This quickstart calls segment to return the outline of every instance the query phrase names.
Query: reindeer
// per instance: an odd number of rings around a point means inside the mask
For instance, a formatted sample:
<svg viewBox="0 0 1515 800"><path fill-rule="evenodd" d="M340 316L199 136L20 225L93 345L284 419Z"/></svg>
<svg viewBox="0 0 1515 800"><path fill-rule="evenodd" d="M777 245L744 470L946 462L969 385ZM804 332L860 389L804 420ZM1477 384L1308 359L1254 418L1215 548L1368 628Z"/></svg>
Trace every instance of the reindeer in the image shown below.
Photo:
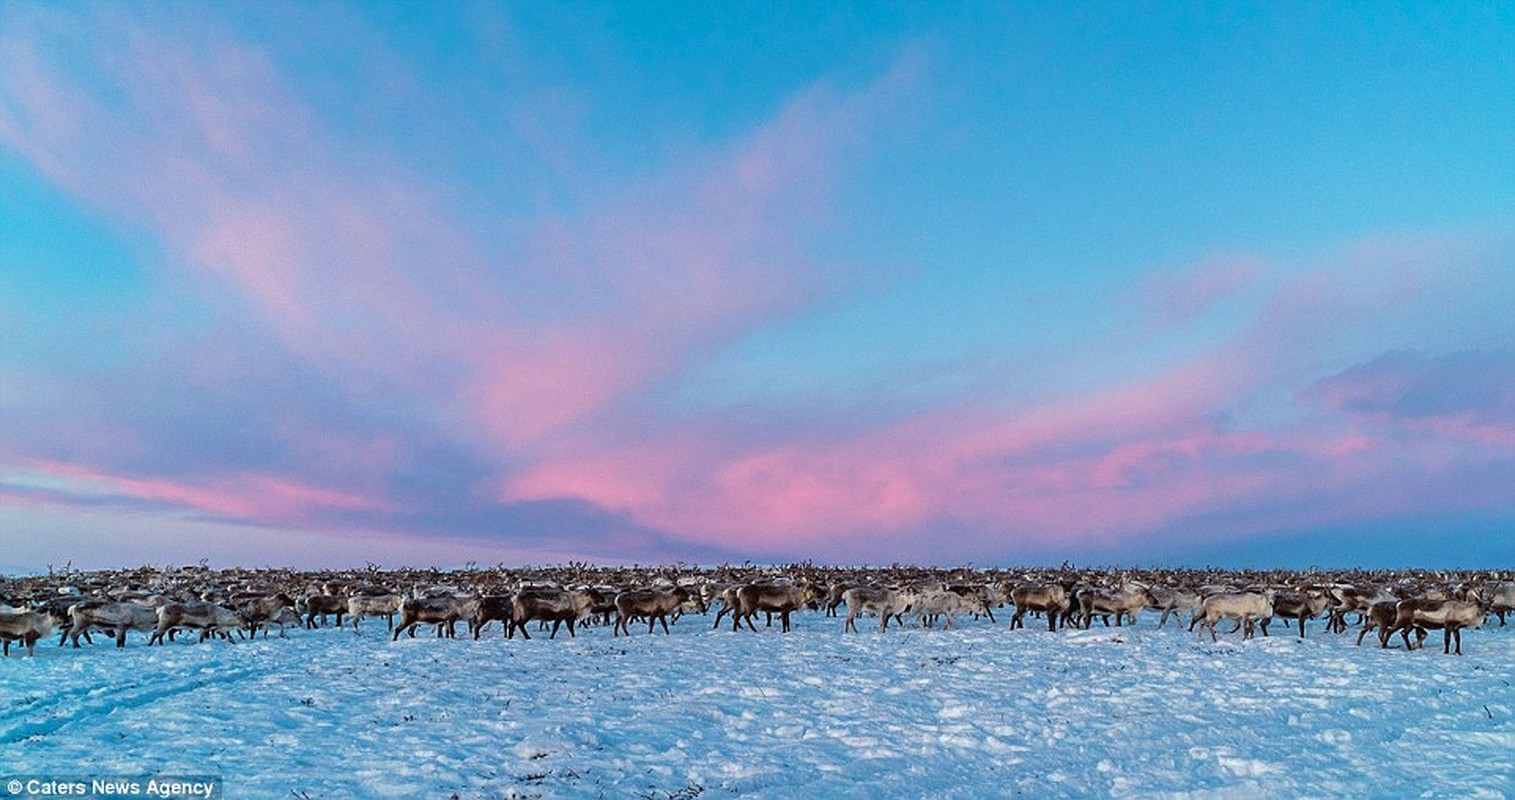
<svg viewBox="0 0 1515 800"><path fill-rule="evenodd" d="M1329 632L1338 633L1345 632L1347 625L1345 618L1347 614L1354 613L1365 616L1375 602L1394 601L1400 599L1382 589L1371 591L1353 586L1337 585L1326 588L1334 603L1327 628Z"/></svg>
<svg viewBox="0 0 1515 800"><path fill-rule="evenodd" d="M158 622L148 644L162 644L166 634L177 628L191 628L201 630L200 642L216 634L231 642L230 631L242 629L245 620L236 612L212 602L197 601L185 603L170 603L156 608Z"/></svg>
<svg viewBox="0 0 1515 800"><path fill-rule="evenodd" d="M1048 631L1055 631L1059 618L1070 606L1066 589L1059 583L1047 584L1029 584L1017 586L1011 591L1011 599L1016 609L1011 620L1011 629L1024 627L1024 616L1029 611L1038 611L1046 614L1048 619Z"/></svg>
<svg viewBox="0 0 1515 800"><path fill-rule="evenodd" d="M1315 618L1332 606L1332 599L1322 592L1314 591L1304 591L1285 590L1275 592L1273 601L1274 615L1286 619L1297 619L1300 638L1305 638L1305 620ZM1262 625L1263 635L1268 635L1268 620L1263 620Z"/></svg>
<svg viewBox="0 0 1515 800"><path fill-rule="evenodd" d="M1088 629L1095 614L1114 614L1116 627L1121 626L1123 617L1130 617L1131 624L1135 625L1137 612L1146 606L1150 598L1145 589L1128 584L1116 589L1086 588L1078 591L1076 596L1082 613L1081 627Z"/></svg>
<svg viewBox="0 0 1515 800"><path fill-rule="evenodd" d="M69 609L70 622L64 635L71 639L73 648L79 648L78 638L93 629L114 630L116 647L124 649L126 632L132 630L149 633L155 630L158 620L157 609L148 605L130 602L87 601L76 604Z"/></svg>
<svg viewBox="0 0 1515 800"><path fill-rule="evenodd" d="M855 620L860 613L877 613L880 618L880 632L886 631L890 617L900 615L909 610L915 596L907 590L887 589L868 587L853 587L843 591L843 601L847 607L847 613L844 621L843 632L857 632Z"/></svg>
<svg viewBox="0 0 1515 800"><path fill-rule="evenodd" d="M504 630L502 636L509 639L513 625L514 594L485 595L479 598L477 612L470 621L470 631L475 641L480 638L482 629L491 621L500 621Z"/></svg>
<svg viewBox="0 0 1515 800"><path fill-rule="evenodd" d="M1394 626L1385 637L1399 631L1408 651L1423 646L1427 628L1444 630L1444 654L1452 654L1452 641L1456 639L1456 654L1461 655L1461 629L1481 627L1487 612L1478 602L1413 598L1400 601L1397 605ZM1410 642L1409 633L1411 628L1415 629L1418 641L1413 646Z"/></svg>
<svg viewBox="0 0 1515 800"><path fill-rule="evenodd" d="M524 638L530 639L524 623L533 620L551 621L553 625L549 639L554 638L561 625L566 621L571 638L575 634L575 624L589 616L592 597L585 592L544 587L538 588L529 587L521 589L514 595L513 604L512 630L519 630Z"/></svg>
<svg viewBox="0 0 1515 800"><path fill-rule="evenodd" d="M857 583L850 581L835 581L829 584L824 605L826 617L835 617L839 615L838 608L846 602L844 595L850 589L857 587Z"/></svg>
<svg viewBox="0 0 1515 800"><path fill-rule="evenodd" d="M1387 648L1390 634L1396 623L1398 601L1380 601L1372 604L1364 618L1364 622L1356 642L1359 647L1366 635L1371 631L1377 629L1381 648Z"/></svg>
<svg viewBox="0 0 1515 800"><path fill-rule="evenodd" d="M590 598L589 615L584 624L592 620L601 625L614 625L616 611L616 597L622 592L614 587L606 586L581 586L578 590L584 593Z"/></svg>
<svg viewBox="0 0 1515 800"><path fill-rule="evenodd" d="M251 635L255 635L261 626L279 616L282 609L288 608L293 609L296 604L287 593L280 592L272 595L256 596L244 600L237 608L238 612ZM283 628L281 623L281 635Z"/></svg>
<svg viewBox="0 0 1515 800"><path fill-rule="evenodd" d="M1501 581L1489 584L1483 588L1482 593L1489 604L1489 610L1498 616L1501 628L1506 625L1506 614L1515 611L1515 582Z"/></svg>
<svg viewBox="0 0 1515 800"><path fill-rule="evenodd" d="M20 642L25 646L27 657L35 657L35 644L38 639L51 635L55 621L48 615L37 611L13 609L0 612L0 644L0 655L8 656L12 642Z"/></svg>
<svg viewBox="0 0 1515 800"><path fill-rule="evenodd" d="M965 610L978 616L984 616L992 623L996 621L992 612L992 606L996 603L1001 601L998 597L998 593L988 586L964 583L944 583L943 590L962 596L966 599Z"/></svg>
<svg viewBox="0 0 1515 800"><path fill-rule="evenodd" d="M1272 593L1244 592L1211 595L1204 598L1201 608L1203 628L1208 628L1212 636L1212 641L1216 640L1215 624L1221 619L1232 619L1239 620L1244 629L1243 640L1253 638L1256 621L1273 616Z"/></svg>
<svg viewBox="0 0 1515 800"><path fill-rule="evenodd" d="M987 614L987 607L983 598L975 594L967 595L948 590L933 590L919 593L912 609L918 614L922 627L926 627L929 618L938 615L946 616L945 629L951 629L955 627L956 614L968 612Z"/></svg>
<svg viewBox="0 0 1515 800"><path fill-rule="evenodd" d="M668 615L678 612L691 597L690 593L682 586L675 586L670 589L649 589L633 590L619 593L615 599L617 618L613 631L613 635L624 633L629 636L629 622L632 617L647 617L650 635L653 633L655 624L661 621L666 634L670 633L667 620Z"/></svg>
<svg viewBox="0 0 1515 800"><path fill-rule="evenodd" d="M252 635L255 639L257 630L261 630L266 640L269 628L277 626L279 633L279 638L284 639L288 638L286 630L290 625L301 629L304 625L306 620L293 607L283 606L255 626L249 626L252 630Z"/></svg>
<svg viewBox="0 0 1515 800"><path fill-rule="evenodd" d="M296 605L296 610L306 614L305 627L312 629L318 628L318 623L324 625L327 615L335 615L335 623L338 628L343 627L343 617L349 610L349 598L341 595L323 594L313 594L305 597L302 602Z"/></svg>
<svg viewBox="0 0 1515 800"><path fill-rule="evenodd" d="M803 582L799 584L769 584L755 583L740 587L737 592L739 608L733 622L733 631L739 630L741 621L745 621L752 631L757 631L751 620L759 610L780 614L783 633L791 630L790 617L792 612L817 599L820 594L813 584Z"/></svg>
<svg viewBox="0 0 1515 800"><path fill-rule="evenodd" d="M717 613L712 627L712 631L720 626L722 618L728 614L732 614L735 621L740 602L738 594L741 585L729 585L720 588L718 598L723 606Z"/></svg>
<svg viewBox="0 0 1515 800"><path fill-rule="evenodd" d="M1181 619L1180 614L1185 611L1192 611L1199 608L1202 600L1201 596L1195 591L1159 585L1147 586L1149 597L1148 607L1151 611L1162 611L1158 628L1162 629L1170 616Z"/></svg>
<svg viewBox="0 0 1515 800"><path fill-rule="evenodd" d="M348 615L352 621L354 632L359 632L361 620L367 616L385 616L389 630L394 629L394 617L400 610L405 598L395 594L362 594L350 596L347 600Z"/></svg>
<svg viewBox="0 0 1515 800"><path fill-rule="evenodd" d="M480 601L478 597L438 596L434 597L413 598L403 601L400 610L400 622L393 628L392 641L397 641L402 632L407 632L414 639L416 626L425 622L437 625L437 637L456 638L455 623L460 620L471 620L476 616Z"/></svg>

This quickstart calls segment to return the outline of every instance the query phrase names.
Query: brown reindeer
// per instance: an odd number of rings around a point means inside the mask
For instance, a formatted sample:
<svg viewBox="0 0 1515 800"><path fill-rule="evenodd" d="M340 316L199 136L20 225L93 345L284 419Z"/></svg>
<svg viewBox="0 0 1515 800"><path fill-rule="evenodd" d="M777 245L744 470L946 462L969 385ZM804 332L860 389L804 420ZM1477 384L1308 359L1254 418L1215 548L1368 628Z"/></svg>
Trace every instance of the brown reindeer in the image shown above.
<svg viewBox="0 0 1515 800"><path fill-rule="evenodd" d="M1451 600L1434 600L1422 598L1413 598L1400 601L1397 605L1394 627L1389 633L1399 632L1408 650L1413 650L1423 645L1427 629L1442 629L1444 633L1444 654L1451 654L1454 638L1456 642L1456 654L1461 656L1461 629L1481 627L1486 615L1484 608L1477 602ZM1413 627L1417 635L1417 642L1412 646L1408 634Z"/></svg>
<svg viewBox="0 0 1515 800"><path fill-rule="evenodd" d="M854 588L859 585L852 581L835 581L828 585L824 607L826 616L835 617L839 615L838 608L846 602L844 595L850 589Z"/></svg>
<svg viewBox="0 0 1515 800"><path fill-rule="evenodd" d="M502 637L509 638L513 628L514 594L501 594L480 596L476 614L469 621L471 634L476 641L480 638L482 629L491 621L501 621L503 629Z"/></svg>
<svg viewBox="0 0 1515 800"><path fill-rule="evenodd" d="M717 613L712 627L712 631L720 626L722 618L728 614L732 615L734 620L740 608L739 592L740 584L721 587L717 596L722 606Z"/></svg>
<svg viewBox="0 0 1515 800"><path fill-rule="evenodd" d="M306 597L296 607L296 611L302 611L306 614L305 624L306 628L315 629L320 624L324 625L326 617L330 615L335 615L335 623L338 628L343 627L343 616L347 613L349 597L329 594L314 594Z"/></svg>
<svg viewBox="0 0 1515 800"><path fill-rule="evenodd" d="M1378 638L1382 648L1387 648L1390 634L1394 627L1397 616L1397 609L1398 601L1381 601L1372 604L1364 618L1364 622L1356 642L1359 647L1366 635L1371 631L1378 630Z"/></svg>
<svg viewBox="0 0 1515 800"><path fill-rule="evenodd" d="M293 609L296 604L287 593L280 592L271 595L257 596L246 599L238 605L237 609L251 635L255 635L260 628L280 615L280 611L285 608Z"/></svg>
<svg viewBox="0 0 1515 800"><path fill-rule="evenodd" d="M242 630L244 621L238 613L215 603L197 601L185 603L169 603L156 609L158 621L153 634L149 639L148 645L163 643L165 635L178 628L200 629L202 642L216 634L231 642L230 630Z"/></svg>
<svg viewBox="0 0 1515 800"><path fill-rule="evenodd" d="M615 621L616 607L616 597L622 592L614 587L606 586L584 586L577 589L590 597L589 618L585 620L586 625L591 619L597 624L604 625L613 625Z"/></svg>
<svg viewBox="0 0 1515 800"><path fill-rule="evenodd" d="M0 612L0 655L8 656L12 642L19 642L25 645L27 656L34 657L36 640L51 634L54 624L53 619L46 614L35 611L14 609Z"/></svg>
<svg viewBox="0 0 1515 800"><path fill-rule="evenodd" d="M1138 612L1147 606L1150 597L1145 589L1132 585L1123 585L1117 589L1087 588L1078 591L1076 595L1082 613L1081 627L1087 629L1091 626L1094 615L1114 614L1116 627L1121 626L1123 618L1129 617L1131 624L1135 624Z"/></svg>
<svg viewBox="0 0 1515 800"><path fill-rule="evenodd" d="M742 586L737 590L738 610L733 620L733 631L739 630L741 622L745 621L752 631L757 631L751 620L759 610L780 614L783 633L791 630L790 614L819 598L819 590L812 583L802 582L797 584L767 583L755 583Z"/></svg>
<svg viewBox="0 0 1515 800"><path fill-rule="evenodd" d="M1375 602L1395 601L1399 599L1381 589L1369 589L1343 585L1328 587L1327 591L1334 602L1331 610L1327 630L1334 633L1342 633L1347 629L1346 614L1356 613L1360 616L1365 616Z"/></svg>
<svg viewBox="0 0 1515 800"><path fill-rule="evenodd" d="M553 625L549 639L554 638L561 625L566 621L570 636L575 636L575 625L589 616L592 598L586 592L547 587L527 587L519 590L514 596L513 603L512 631L519 630L524 638L530 639L525 623L534 620L551 621Z"/></svg>
<svg viewBox="0 0 1515 800"><path fill-rule="evenodd" d="M416 627L422 623L436 624L438 637L456 638L455 624L460 620L471 620L476 617L480 601L479 597L436 596L403 600L400 610L400 621L396 624L392 633L392 641L396 641L403 632L407 632L414 639Z"/></svg>
<svg viewBox="0 0 1515 800"><path fill-rule="evenodd" d="M1055 631L1060 617L1070 606L1066 589L1059 583L1046 584L1031 584L1016 586L1011 592L1011 600L1016 609L1011 620L1011 629L1024 627L1024 617L1029 610L1047 614L1049 631Z"/></svg>
<svg viewBox="0 0 1515 800"><path fill-rule="evenodd" d="M1275 592L1273 604L1275 617L1297 620L1300 638L1305 638L1305 619L1314 619L1331 607L1333 600L1322 591L1308 591L1282 590ZM1268 620L1264 620L1261 625L1264 635L1268 634Z"/></svg>
<svg viewBox="0 0 1515 800"><path fill-rule="evenodd" d="M666 634L670 632L667 620L668 615L677 613L692 596L682 585L666 589L643 589L620 592L615 599L617 617L612 635L624 633L629 636L629 623L632 618L644 617L648 620L649 634L654 633L656 623L661 621Z"/></svg>

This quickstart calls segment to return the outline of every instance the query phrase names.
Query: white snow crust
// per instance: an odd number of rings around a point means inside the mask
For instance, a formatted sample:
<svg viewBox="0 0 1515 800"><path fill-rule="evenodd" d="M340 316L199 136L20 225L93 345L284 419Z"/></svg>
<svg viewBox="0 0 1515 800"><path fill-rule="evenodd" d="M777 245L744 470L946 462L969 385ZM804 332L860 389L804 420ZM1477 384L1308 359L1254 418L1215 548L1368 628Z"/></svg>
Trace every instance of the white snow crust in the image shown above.
<svg viewBox="0 0 1515 800"><path fill-rule="evenodd" d="M766 797L1507 797L1515 794L1515 627L1464 632L1464 657L1443 656L1438 632L1422 651L1386 650L1314 627L1306 640L1280 634L1243 642L1239 633L1215 643L1145 617L1134 627L1050 632L964 619L957 630L919 629L842 635L840 621L811 613L798 616L794 632L709 630L710 617L685 616L672 633L613 638L608 628L590 628L573 639L503 640L497 623L480 640L421 637L394 642L370 619L361 635L332 627L250 642L175 643L150 649L136 633L120 651L104 636L79 651L46 642L33 660L12 656L0 663L0 761L8 772L220 775L230 798Z"/></svg>

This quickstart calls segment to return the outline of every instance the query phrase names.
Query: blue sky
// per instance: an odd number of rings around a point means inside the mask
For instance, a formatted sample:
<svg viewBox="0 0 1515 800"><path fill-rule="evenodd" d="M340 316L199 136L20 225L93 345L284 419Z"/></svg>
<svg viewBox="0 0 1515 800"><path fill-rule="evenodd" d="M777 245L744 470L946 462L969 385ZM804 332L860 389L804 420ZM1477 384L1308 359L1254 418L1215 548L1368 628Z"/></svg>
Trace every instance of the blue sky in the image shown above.
<svg viewBox="0 0 1515 800"><path fill-rule="evenodd" d="M1515 142L1515 14L1504 4L499 4L141 5L9 3L0 14L0 311L0 516L10 563L189 561L324 564L595 560L1053 561L1300 563L1300 540L1318 541L1318 564L1392 564L1442 538L1472 566L1508 564L1515 548Z"/></svg>

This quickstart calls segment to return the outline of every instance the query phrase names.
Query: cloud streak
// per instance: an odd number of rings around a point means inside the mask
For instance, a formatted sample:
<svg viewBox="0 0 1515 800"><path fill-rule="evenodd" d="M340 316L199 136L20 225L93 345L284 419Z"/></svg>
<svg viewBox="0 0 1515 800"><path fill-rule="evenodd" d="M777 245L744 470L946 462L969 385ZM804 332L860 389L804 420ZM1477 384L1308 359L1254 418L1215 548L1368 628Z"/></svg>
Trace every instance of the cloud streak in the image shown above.
<svg viewBox="0 0 1515 800"><path fill-rule="evenodd" d="M625 510L649 524L747 542L774 554L813 550L844 560L881 538L914 557L939 557L953 549L940 540L971 532L978 554L1102 546L1187 529L1193 520L1229 516L1232 536L1410 512L1429 506L1466 511L1508 510L1515 497L1486 481L1467 482L1470 474L1503 474L1515 460L1502 427L1469 423L1469 406L1489 417L1507 414L1503 354L1453 354L1435 359L1392 357L1373 361L1307 387L1291 388L1369 320L1405 313L1388 303L1405 280L1438 290L1447 263L1430 258L1418 273L1392 269L1380 284L1357 280L1375 265L1332 261L1302 268L1249 263L1246 273L1268 283L1251 323L1194 350L1166 372L1078 395L1055 396L1028 407L956 406L937 408L840 441L815 430L763 448L690 434L701 446L665 448L649 444L531 469L513 483L509 498L573 496ZM1416 416L1411 426L1364 424L1384 420L1383 406ZM1257 398L1294 398L1259 416ZM1434 497L1450 483L1467 487L1457 495ZM916 532L904 543L893 538L906 530Z"/></svg>
<svg viewBox="0 0 1515 800"><path fill-rule="evenodd" d="M190 393L178 406L211 429L229 424L216 410L251 409L249 450L210 464L150 409L109 409L106 421L66 435L74 447L43 446L32 458L70 456L94 462L44 461L80 485L55 496L90 502L117 496L257 523L329 523L330 512L361 512L376 527L426 526L427 508L407 516L377 494L408 468L406 452L437 438L470 454L468 471L448 476L469 486L465 501L475 506L498 502L471 484L577 444L639 391L746 332L804 307L839 285L792 244L823 209L836 158L910 81L908 62L852 95L819 83L803 90L756 130L571 218L551 214L524 227L529 245L504 264L485 258L493 243L449 221L445 191L383 162L357 164L299 101L269 58L212 27L202 31L215 46L188 46L134 21L41 16L30 32L6 47L18 68L0 83L8 100L0 117L0 138L49 179L118 219L153 230L171 257L154 275L252 330L221 326L216 345L194 349L178 364L116 379L138 390L171 381ZM260 396L258 386L237 372L245 366L275 371L264 378L355 416L324 431L308 406ZM114 22L126 30L113 46L85 46ZM358 479L338 474L362 459Z"/></svg>

